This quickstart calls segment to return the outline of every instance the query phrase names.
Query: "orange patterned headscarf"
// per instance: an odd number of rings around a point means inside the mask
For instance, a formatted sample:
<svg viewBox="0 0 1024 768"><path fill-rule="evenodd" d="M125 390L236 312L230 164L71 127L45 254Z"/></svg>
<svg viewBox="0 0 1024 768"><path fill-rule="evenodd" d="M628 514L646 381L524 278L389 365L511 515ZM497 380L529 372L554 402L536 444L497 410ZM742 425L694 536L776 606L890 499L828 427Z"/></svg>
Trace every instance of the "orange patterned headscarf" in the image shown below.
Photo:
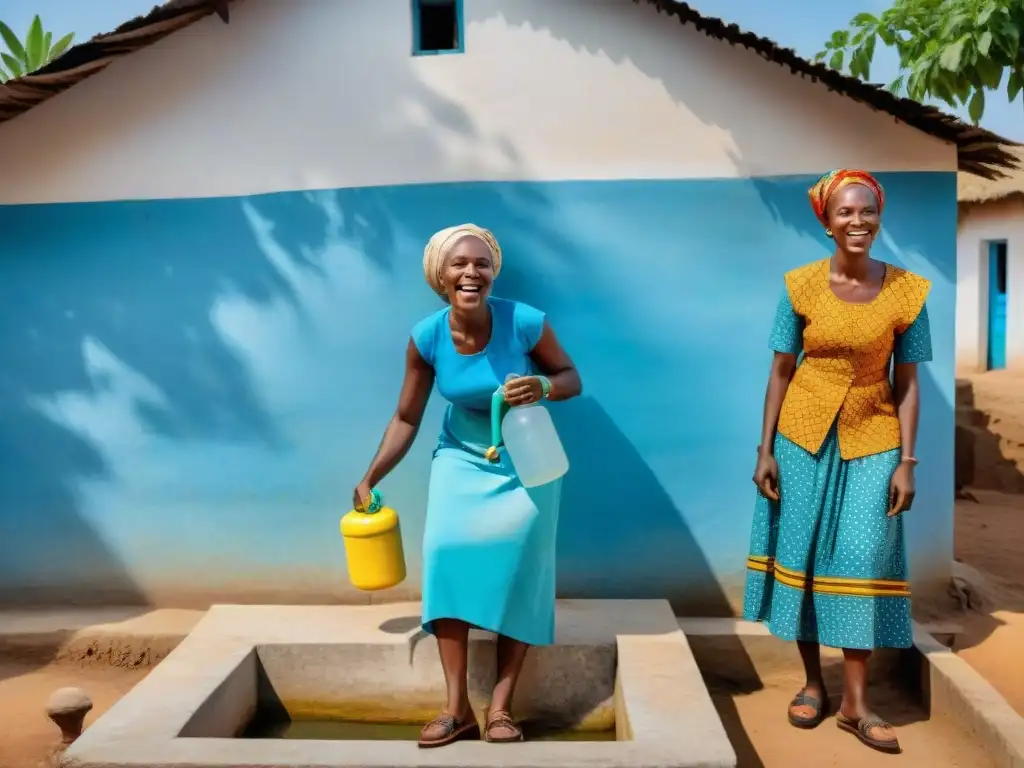
<svg viewBox="0 0 1024 768"><path fill-rule="evenodd" d="M831 197L841 189L851 184L859 184L868 188L874 195L878 203L879 215L885 205L885 197L883 188L876 178L867 171L852 169L838 169L825 174L809 191L809 196L815 214L824 226L828 227L827 212L827 204Z"/></svg>

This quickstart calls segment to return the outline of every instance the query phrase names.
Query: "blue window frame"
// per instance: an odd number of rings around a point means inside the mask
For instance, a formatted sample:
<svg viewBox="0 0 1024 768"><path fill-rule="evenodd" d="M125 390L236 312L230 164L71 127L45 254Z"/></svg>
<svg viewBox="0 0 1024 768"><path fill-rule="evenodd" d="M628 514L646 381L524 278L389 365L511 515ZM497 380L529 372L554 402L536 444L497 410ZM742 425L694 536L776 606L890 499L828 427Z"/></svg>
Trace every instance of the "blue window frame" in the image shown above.
<svg viewBox="0 0 1024 768"><path fill-rule="evenodd" d="M463 0L411 0L412 8L413 55L433 55L465 52Z"/></svg>

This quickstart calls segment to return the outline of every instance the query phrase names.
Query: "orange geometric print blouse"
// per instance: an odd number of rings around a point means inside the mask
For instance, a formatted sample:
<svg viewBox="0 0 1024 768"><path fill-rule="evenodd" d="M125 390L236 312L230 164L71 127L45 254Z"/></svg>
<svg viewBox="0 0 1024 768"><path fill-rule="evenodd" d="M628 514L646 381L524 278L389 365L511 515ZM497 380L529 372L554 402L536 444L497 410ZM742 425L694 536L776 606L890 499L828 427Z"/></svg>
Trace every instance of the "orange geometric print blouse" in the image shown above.
<svg viewBox="0 0 1024 768"><path fill-rule="evenodd" d="M845 302L835 295L830 285L830 259L824 259L790 271L785 276L786 289L777 314L772 346L778 351L805 354L787 390L778 422L778 432L812 454L817 453L838 417L837 429L841 457L846 460L872 455L900 447L901 440L890 380L890 362L896 349L897 362L923 362L932 358L925 301L930 289L930 281L911 272L887 264L882 288L874 300L860 304ZM790 341L778 343L780 322L786 326L786 312L792 315ZM899 344L903 335L914 325L916 344Z"/></svg>

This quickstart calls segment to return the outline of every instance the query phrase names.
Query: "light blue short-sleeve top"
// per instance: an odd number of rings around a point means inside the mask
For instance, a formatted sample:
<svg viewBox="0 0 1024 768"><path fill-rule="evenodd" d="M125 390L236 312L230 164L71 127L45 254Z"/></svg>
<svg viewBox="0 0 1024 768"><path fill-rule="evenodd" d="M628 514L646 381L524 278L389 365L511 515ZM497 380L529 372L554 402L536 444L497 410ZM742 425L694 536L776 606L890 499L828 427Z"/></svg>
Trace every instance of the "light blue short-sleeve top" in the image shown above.
<svg viewBox="0 0 1024 768"><path fill-rule="evenodd" d="M489 296L488 301L492 314L492 330L490 340L484 349L474 354L460 354L455 348L449 324L450 307L445 307L416 324L412 332L412 340L423 359L434 368L437 391L452 405L446 417L446 430L462 442L486 446L490 444L489 419L492 395L510 374L525 375L537 373L530 356L540 339L545 323L545 313L524 303Z"/></svg>

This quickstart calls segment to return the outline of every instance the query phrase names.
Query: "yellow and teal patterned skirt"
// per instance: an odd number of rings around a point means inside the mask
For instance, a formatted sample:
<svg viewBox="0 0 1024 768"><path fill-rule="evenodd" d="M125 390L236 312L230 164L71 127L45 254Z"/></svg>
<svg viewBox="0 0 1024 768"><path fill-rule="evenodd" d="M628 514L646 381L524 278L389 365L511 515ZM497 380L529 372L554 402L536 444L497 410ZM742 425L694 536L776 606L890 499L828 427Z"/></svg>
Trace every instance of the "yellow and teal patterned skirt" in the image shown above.
<svg viewBox="0 0 1024 768"><path fill-rule="evenodd" d="M890 479L900 460L900 449L846 461L841 458L835 425L816 456L779 434L775 439L775 454L779 467L780 502L772 502L758 492L748 556L744 619L765 623L773 634L785 640L817 642L830 647L857 649L904 648L912 646L911 614L904 532L902 516L888 517Z"/></svg>

